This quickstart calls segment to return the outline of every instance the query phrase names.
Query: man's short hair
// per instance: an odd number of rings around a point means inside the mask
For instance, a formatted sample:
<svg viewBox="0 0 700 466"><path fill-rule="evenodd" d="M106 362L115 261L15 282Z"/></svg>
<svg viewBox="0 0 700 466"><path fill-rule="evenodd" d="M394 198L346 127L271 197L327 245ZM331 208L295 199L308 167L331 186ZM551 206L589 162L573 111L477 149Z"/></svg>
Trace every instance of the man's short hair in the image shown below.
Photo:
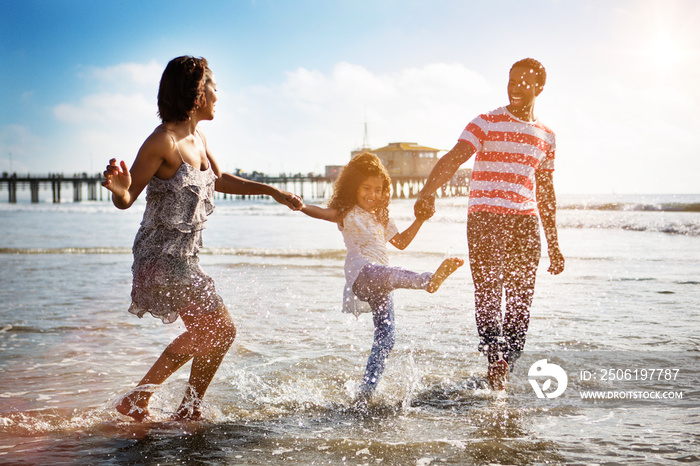
<svg viewBox="0 0 700 466"><path fill-rule="evenodd" d="M531 58L525 58L514 63L511 68L511 72L515 67L522 67L529 68L536 74L537 84L542 88L544 87L546 80L546 71L544 67L540 62L535 59Z"/></svg>

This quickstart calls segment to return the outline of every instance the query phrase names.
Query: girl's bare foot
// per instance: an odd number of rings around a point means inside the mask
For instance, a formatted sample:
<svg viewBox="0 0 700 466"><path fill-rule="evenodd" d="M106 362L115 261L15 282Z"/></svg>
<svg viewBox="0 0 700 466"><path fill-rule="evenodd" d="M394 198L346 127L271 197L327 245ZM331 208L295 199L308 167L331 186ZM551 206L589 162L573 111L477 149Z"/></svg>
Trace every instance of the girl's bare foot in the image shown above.
<svg viewBox="0 0 700 466"><path fill-rule="evenodd" d="M437 291L446 278L464 264L464 260L459 258L449 258L444 260L433 275L426 288L429 293L433 293Z"/></svg>
<svg viewBox="0 0 700 466"><path fill-rule="evenodd" d="M133 391L132 392L124 396L117 405L116 409L120 414L131 417L137 422L143 422L150 414L148 407L148 399L143 392Z"/></svg>

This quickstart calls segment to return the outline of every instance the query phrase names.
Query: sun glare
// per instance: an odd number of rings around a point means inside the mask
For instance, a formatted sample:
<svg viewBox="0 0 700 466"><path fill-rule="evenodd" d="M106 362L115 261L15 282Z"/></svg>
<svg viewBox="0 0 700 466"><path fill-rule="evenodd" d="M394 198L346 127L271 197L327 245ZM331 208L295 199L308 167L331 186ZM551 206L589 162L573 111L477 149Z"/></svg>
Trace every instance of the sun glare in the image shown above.
<svg viewBox="0 0 700 466"><path fill-rule="evenodd" d="M670 68L680 63L684 57L683 49L675 42L666 35L658 35L651 44L649 51L650 58L652 62L661 68Z"/></svg>

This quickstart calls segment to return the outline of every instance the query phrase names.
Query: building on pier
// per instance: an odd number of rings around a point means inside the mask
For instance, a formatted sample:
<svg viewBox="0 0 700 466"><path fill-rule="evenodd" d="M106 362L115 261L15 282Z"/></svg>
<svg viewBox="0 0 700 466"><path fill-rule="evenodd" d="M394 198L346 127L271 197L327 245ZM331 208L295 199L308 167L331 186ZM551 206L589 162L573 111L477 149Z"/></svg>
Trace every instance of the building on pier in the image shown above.
<svg viewBox="0 0 700 466"><path fill-rule="evenodd" d="M369 149L365 148L357 150L351 152L351 158L365 151L368 151L376 154L392 178L397 177L427 177L439 159L439 149L423 146L413 142L394 142L377 149Z"/></svg>
<svg viewBox="0 0 700 466"><path fill-rule="evenodd" d="M392 179L392 197L415 197L423 186L425 181L439 159L440 149L423 146L413 142L396 142L377 149L369 148L365 138L365 142L362 148L351 151L351 159L364 152L370 152L378 156L380 160L387 170ZM439 190L441 196L467 196L471 177L471 169L459 169L450 181ZM325 178L335 180L344 166L337 165L327 165L325 169Z"/></svg>

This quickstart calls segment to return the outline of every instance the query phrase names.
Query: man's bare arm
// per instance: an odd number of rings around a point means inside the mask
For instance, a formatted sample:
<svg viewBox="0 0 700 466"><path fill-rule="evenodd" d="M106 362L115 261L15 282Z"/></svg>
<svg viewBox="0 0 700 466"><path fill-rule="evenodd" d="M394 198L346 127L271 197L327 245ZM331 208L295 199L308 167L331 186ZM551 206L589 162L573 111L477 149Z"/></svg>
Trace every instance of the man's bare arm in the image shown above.
<svg viewBox="0 0 700 466"><path fill-rule="evenodd" d="M548 253L550 260L549 272L555 275L561 273L564 269L565 261L560 249L558 241L558 235L556 223L556 198L553 181L553 173L550 171L538 171L536 174L536 191L538 208L548 248Z"/></svg>
<svg viewBox="0 0 700 466"><path fill-rule="evenodd" d="M439 159L429 175L424 186L419 193L418 198L414 206L414 213L417 218L428 218L434 214L435 210L433 194L439 188L448 182L454 175L461 165L465 163L473 155L474 151L473 147L466 141L460 140L449 152Z"/></svg>
<svg viewBox="0 0 700 466"><path fill-rule="evenodd" d="M427 196L432 194L451 179L459 168L462 165L470 159L474 152L473 146L464 140L459 140L455 146L450 151L440 158L428 177L425 184L420 193L419 197Z"/></svg>

